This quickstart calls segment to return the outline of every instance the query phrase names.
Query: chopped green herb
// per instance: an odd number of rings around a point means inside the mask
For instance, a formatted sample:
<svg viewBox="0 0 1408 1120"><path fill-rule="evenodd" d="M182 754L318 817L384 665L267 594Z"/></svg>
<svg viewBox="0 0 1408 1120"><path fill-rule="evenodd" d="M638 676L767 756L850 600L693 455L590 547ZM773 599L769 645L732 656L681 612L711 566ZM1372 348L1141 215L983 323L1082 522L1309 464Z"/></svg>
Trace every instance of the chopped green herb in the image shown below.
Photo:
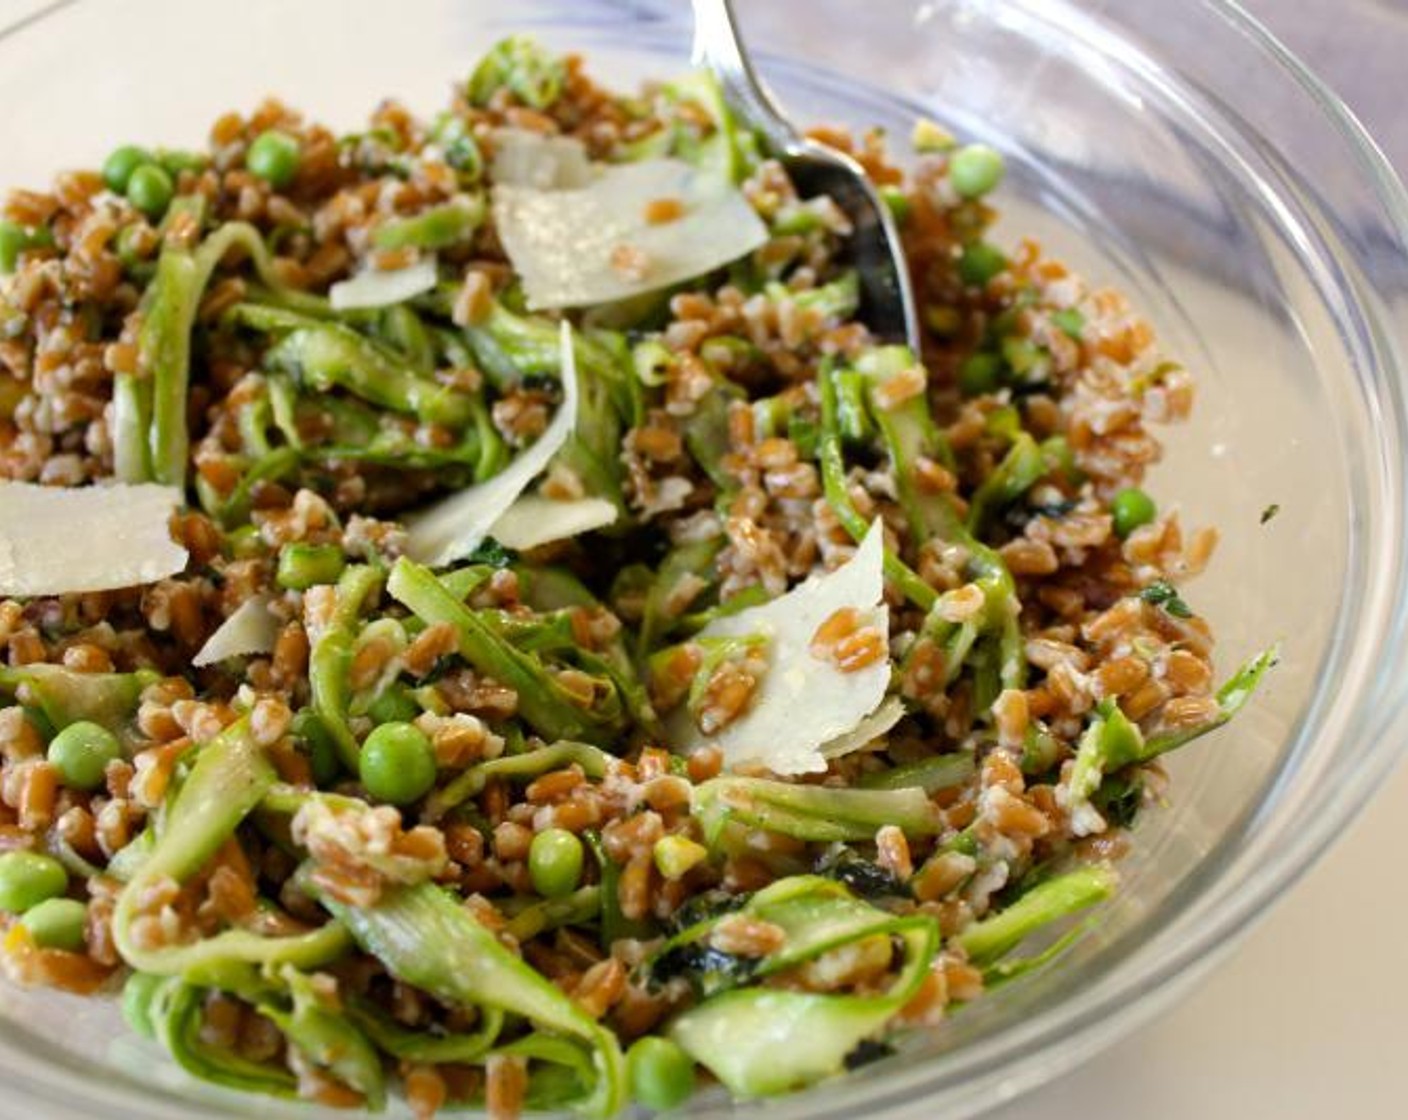
<svg viewBox="0 0 1408 1120"><path fill-rule="evenodd" d="M1157 580L1146 587L1139 594L1140 598L1151 605L1161 607L1169 614L1175 617L1185 619L1193 617L1194 612L1181 597L1175 587L1166 580Z"/></svg>
<svg viewBox="0 0 1408 1120"><path fill-rule="evenodd" d="M1052 322L1069 337L1077 341L1081 339L1085 324L1085 317L1077 308L1065 308L1052 313L1051 318Z"/></svg>

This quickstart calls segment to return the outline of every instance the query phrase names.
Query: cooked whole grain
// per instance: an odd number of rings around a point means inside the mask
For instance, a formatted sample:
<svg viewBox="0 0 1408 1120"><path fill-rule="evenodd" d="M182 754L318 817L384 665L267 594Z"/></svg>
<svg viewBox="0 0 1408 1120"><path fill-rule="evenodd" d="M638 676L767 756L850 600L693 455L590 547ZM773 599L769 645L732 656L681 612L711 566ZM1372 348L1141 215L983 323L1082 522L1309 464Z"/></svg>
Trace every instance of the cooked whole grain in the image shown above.
<svg viewBox="0 0 1408 1120"><path fill-rule="evenodd" d="M845 884L831 831L773 808L713 821L703 807L727 760L714 744L672 754L681 718L707 740L744 720L775 678L766 635L722 644L697 632L721 612L779 596L856 555L856 525L880 518L889 552L888 633L861 607L835 609L814 628L806 672L854 673L892 658L900 722L813 774L781 777L803 794L868 786L909 772L935 827L866 821L843 845L885 888L890 913L932 926L941 946L892 1022L927 1027L983 993L986 962L970 960L961 939L1029 880L1070 864L1103 866L1125 854L1136 811L1161 799L1166 779L1151 755L1096 777L1097 804L1078 789L1083 741L1119 717L1145 740L1173 744L1222 722L1209 626L1174 590L1209 564L1218 536L1167 511L1120 537L1110 503L1161 458L1154 426L1189 415L1193 378L1160 352L1152 329L1119 293L1093 288L1026 240L981 285L964 280L962 254L989 234L995 210L954 190L947 150L900 168L879 135L822 131L903 200L900 227L926 329L923 348L867 389L858 370L878 349L845 293L848 217L830 198L801 198L778 161L747 155L740 189L770 231L746 260L660 298L628 334L574 313L580 338L612 355L619 382L579 372L590 409L607 409L609 427L579 431L539 486L556 501L600 495L606 477L621 518L610 530L513 557L482 547L445 618L420 619L381 578L408 552L407 513L496 470L544 432L560 400L556 369L538 354L516 369L497 325L555 329L557 314L529 316L491 217L433 246L397 243L396 232L481 202L502 127L579 141L594 160L702 146L721 138L708 104L654 85L641 98L609 94L571 57L555 61L556 95L506 81L481 98L460 89L435 123L385 101L366 132L340 138L274 100L214 122L208 150L181 171L168 221L150 220L89 170L60 176L49 192L12 191L3 218L39 236L0 280L0 481L79 486L119 476L125 393L156 377L149 292L161 260L198 250L217 227L245 221L270 254L268 275L242 250L221 257L193 312L188 500L172 529L191 556L185 571L136 589L0 601L0 850L60 853L86 911L81 953L40 947L16 915L0 914L8 977L88 993L121 976L126 955L188 947L225 932L306 934L338 906L369 911L420 888L439 892L614 1040L653 1034L704 998L683 978L657 984L651 963L704 903L701 949L746 975L789 944L789 929L746 910L753 893L818 870ZM531 1024L516 1017L478 1053L443 1054L487 1013L407 982L359 941L289 997L202 988L198 1040L254 1064L309 1099L352 1108L372 1099L346 1065L320 1059L282 1025L304 999L366 1028L376 1070L395 1071L418 1119L472 1099L498 1119L518 1116L544 1081ZM297 311L358 271L394 270L432 259L441 285L409 305L346 317L342 337L416 371L417 391L472 404L469 423L422 416L288 358L312 324ZM244 729L271 789L251 818L233 823L200 867L147 882L123 913L124 883L204 757L234 729ZM848 941L767 977L767 986L821 995L886 992L905 954L889 932ZM71 718L45 682L56 672L75 689L118 688L88 713L121 734L100 782L68 785L47 744ZM407 723L431 745L432 793L380 804L357 753L373 727ZM254 595L266 595L277 636L261 653L195 669L191 656ZM562 829L585 855L566 894L540 896L536 835ZM300 151L297 175L277 189L247 165L252 145L276 128ZM826 378L854 374L861 412L828 461ZM687 199L655 197L635 217L662 235L691 216ZM625 239L609 252L619 279L642 281L658 262ZM905 462L883 434L917 413L925 430ZM541 733L544 689L571 711L571 733ZM291 579L291 556L334 559L330 578ZM1041 473L1014 489L1011 459L1029 443ZM1000 364L1001 382L972 390L974 356ZM341 573L378 572L358 604ZM514 658L486 668L483 643L511 645ZM384 1040L411 1032L435 1046L399 1050ZM761 764L731 775L746 782L778 779ZM923 768L953 763L951 781Z"/></svg>

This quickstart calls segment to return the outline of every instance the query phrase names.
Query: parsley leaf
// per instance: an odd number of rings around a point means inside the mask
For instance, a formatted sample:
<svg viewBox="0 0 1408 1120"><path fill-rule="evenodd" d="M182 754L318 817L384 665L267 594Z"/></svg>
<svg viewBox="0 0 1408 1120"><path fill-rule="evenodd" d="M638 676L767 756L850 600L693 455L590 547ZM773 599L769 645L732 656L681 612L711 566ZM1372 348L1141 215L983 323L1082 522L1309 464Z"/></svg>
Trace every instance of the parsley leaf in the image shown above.
<svg viewBox="0 0 1408 1120"><path fill-rule="evenodd" d="M487 537L469 556L465 558L463 562L470 565L483 565L498 569L507 568L513 561L513 554L492 537Z"/></svg>
<svg viewBox="0 0 1408 1120"><path fill-rule="evenodd" d="M1143 589L1139 595L1142 600L1152 605L1161 607L1172 616L1185 619L1193 617L1194 613L1184 600L1180 596L1176 588L1165 580L1157 580Z"/></svg>
<svg viewBox="0 0 1408 1120"><path fill-rule="evenodd" d="M1067 308L1052 313L1051 318L1052 322L1067 335L1076 341L1080 341L1085 324L1085 317L1077 308Z"/></svg>

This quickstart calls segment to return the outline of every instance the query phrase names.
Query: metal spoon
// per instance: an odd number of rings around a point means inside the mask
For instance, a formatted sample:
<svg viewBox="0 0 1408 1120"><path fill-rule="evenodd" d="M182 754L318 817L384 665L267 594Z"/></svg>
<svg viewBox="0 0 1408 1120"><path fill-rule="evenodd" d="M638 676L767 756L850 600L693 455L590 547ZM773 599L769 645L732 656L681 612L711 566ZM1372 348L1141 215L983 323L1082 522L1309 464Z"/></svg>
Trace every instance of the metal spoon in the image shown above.
<svg viewBox="0 0 1408 1120"><path fill-rule="evenodd" d="M900 238L888 208L856 160L844 153L803 136L785 116L758 77L739 36L729 0L692 0L694 21L693 64L711 70L719 81L726 99L743 124L761 134L804 198L828 194L848 216L854 228L846 247L858 270L862 295L860 315L875 336L887 342L905 342L919 355L920 339L912 290Z"/></svg>

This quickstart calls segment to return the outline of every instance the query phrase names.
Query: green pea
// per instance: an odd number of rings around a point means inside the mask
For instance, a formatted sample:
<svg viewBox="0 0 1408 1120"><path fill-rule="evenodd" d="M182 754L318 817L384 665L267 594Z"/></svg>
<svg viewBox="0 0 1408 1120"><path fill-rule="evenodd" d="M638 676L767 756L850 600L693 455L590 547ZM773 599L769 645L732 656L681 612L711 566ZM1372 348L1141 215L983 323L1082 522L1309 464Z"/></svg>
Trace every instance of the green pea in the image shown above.
<svg viewBox="0 0 1408 1120"><path fill-rule="evenodd" d="M125 194L133 173L140 167L152 162L152 157L145 149L132 145L124 145L114 150L106 159L102 168L102 178L108 189L117 194Z"/></svg>
<svg viewBox="0 0 1408 1120"><path fill-rule="evenodd" d="M316 585L335 583L341 574L345 565L345 558L341 549L334 545L314 545L297 543L284 546L280 551L276 579L280 586L301 591Z"/></svg>
<svg viewBox="0 0 1408 1120"><path fill-rule="evenodd" d="M1130 487L1122 490L1115 494L1111 502L1111 509L1114 530L1117 536L1122 539L1126 538L1136 529L1153 521L1157 515L1157 506L1153 499L1141 489Z"/></svg>
<svg viewBox="0 0 1408 1120"><path fill-rule="evenodd" d="M124 984L121 1001L121 1011L124 1021L139 1035L154 1040L156 1033L151 1018L152 1004L158 991L167 981L168 977L142 972L133 972Z"/></svg>
<svg viewBox="0 0 1408 1120"><path fill-rule="evenodd" d="M313 780L320 787L330 785L338 776L341 769L337 747L333 736L320 716L310 708L305 708L295 716L292 726L292 734L299 741L308 757Z"/></svg>
<svg viewBox="0 0 1408 1120"><path fill-rule="evenodd" d="M50 898L29 909L21 919L20 924L28 930L37 946L41 948L62 950L70 952L82 952L85 946L86 905L79 901L67 898Z"/></svg>
<svg viewBox="0 0 1408 1120"><path fill-rule="evenodd" d="M647 1036L636 1041L627 1052L627 1072L633 1099L648 1108L659 1111L675 1108L688 1100L695 1087L695 1073L693 1061L678 1044L665 1037Z"/></svg>
<svg viewBox="0 0 1408 1120"><path fill-rule="evenodd" d="M879 195L889 210L896 225L903 225L911 210L911 203L908 197L901 188L891 185L887 185L879 187Z"/></svg>
<svg viewBox="0 0 1408 1120"><path fill-rule="evenodd" d="M553 828L537 833L531 843L529 853L529 873L535 889L546 898L562 897L574 891L580 883L584 860L584 847L576 835L563 829Z"/></svg>
<svg viewBox="0 0 1408 1120"><path fill-rule="evenodd" d="M251 144L246 157L246 163L250 172L263 179L276 189L281 189L289 185L297 175L301 160L301 151L299 141L287 133L277 130L269 130L262 133Z"/></svg>
<svg viewBox="0 0 1408 1120"><path fill-rule="evenodd" d="M17 267L20 254L27 247L28 236L25 230L16 223L9 221L0 221L0 275L12 274Z"/></svg>
<svg viewBox="0 0 1408 1120"><path fill-rule="evenodd" d="M0 856L0 911L22 914L45 900L63 895L68 885L68 874L58 861L48 856L23 850L8 852Z"/></svg>
<svg viewBox="0 0 1408 1120"><path fill-rule="evenodd" d="M47 753L48 761L56 767L64 784L74 789L89 791L97 789L103 784L107 765L121 756L121 748L116 736L100 725L86 721L78 721L62 729L50 742Z"/></svg>
<svg viewBox="0 0 1408 1120"><path fill-rule="evenodd" d="M995 247L985 242L977 241L965 246L958 262L958 273L961 280L970 287L984 287L996 276L1007 269L1008 262L1004 254Z"/></svg>
<svg viewBox="0 0 1408 1120"><path fill-rule="evenodd" d="M421 714L422 708L404 687L393 684L384 690L368 708L367 713L376 724L386 724L396 722L409 722Z"/></svg>
<svg viewBox="0 0 1408 1120"><path fill-rule="evenodd" d="M433 747L428 737L411 723L394 722L375 727L362 746L359 758L359 772L363 787L375 798L396 805L410 804L425 795L433 787L436 777L436 761Z"/></svg>
<svg viewBox="0 0 1408 1120"><path fill-rule="evenodd" d="M971 355L963 360L958 369L958 384L965 396L977 396L995 392L1001 383L1002 361L998 355L980 351Z"/></svg>
<svg viewBox="0 0 1408 1120"><path fill-rule="evenodd" d="M203 171L207 165L207 161L205 157L197 153L187 151L162 149L157 152L156 161L175 178L179 178L180 174L185 171L190 171L196 173Z"/></svg>
<svg viewBox="0 0 1408 1120"><path fill-rule="evenodd" d="M1000 183L1005 171L1003 158L996 150L984 144L972 144L959 149L952 155L949 167L949 179L955 190L961 197L972 199L980 197L990 192Z"/></svg>
<svg viewBox="0 0 1408 1120"><path fill-rule="evenodd" d="M156 163L146 163L135 169L128 180L125 194L130 203L148 217L154 219L164 214L174 195L174 185L170 174Z"/></svg>

